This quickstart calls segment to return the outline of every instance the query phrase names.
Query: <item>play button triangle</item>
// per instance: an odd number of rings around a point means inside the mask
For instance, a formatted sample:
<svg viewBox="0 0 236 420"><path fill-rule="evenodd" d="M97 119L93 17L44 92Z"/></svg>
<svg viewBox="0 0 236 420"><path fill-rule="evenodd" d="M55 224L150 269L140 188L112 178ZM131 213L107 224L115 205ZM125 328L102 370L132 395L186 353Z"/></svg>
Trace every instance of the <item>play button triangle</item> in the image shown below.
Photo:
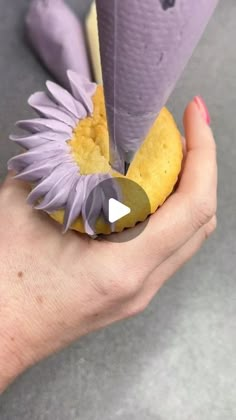
<svg viewBox="0 0 236 420"><path fill-rule="evenodd" d="M110 200L109 198L109 208L108 206L109 211L108 216L109 214L109 221L110 223L114 223L127 215L131 213L131 209L125 205L115 199L111 198Z"/></svg>

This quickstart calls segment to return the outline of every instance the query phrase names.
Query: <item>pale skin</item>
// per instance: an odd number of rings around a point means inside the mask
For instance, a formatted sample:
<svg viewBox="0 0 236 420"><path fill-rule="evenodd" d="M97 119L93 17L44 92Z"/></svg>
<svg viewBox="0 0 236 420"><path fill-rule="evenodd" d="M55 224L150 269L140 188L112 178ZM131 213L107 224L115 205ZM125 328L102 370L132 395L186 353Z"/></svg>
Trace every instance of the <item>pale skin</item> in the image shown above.
<svg viewBox="0 0 236 420"><path fill-rule="evenodd" d="M93 240L72 231L63 236L59 225L50 220L48 216L33 210L25 203L29 189L27 185L15 180L9 175L0 188L0 260L1 264L0 291L0 392L4 391L15 378L31 366L86 334L143 311L164 283L185 263L194 255L216 228L217 180L216 148L211 129L206 122L200 108L193 101L187 107L184 118L186 145L186 157L180 182L176 190L157 213L153 215L144 231L133 240L121 243Z"/></svg>

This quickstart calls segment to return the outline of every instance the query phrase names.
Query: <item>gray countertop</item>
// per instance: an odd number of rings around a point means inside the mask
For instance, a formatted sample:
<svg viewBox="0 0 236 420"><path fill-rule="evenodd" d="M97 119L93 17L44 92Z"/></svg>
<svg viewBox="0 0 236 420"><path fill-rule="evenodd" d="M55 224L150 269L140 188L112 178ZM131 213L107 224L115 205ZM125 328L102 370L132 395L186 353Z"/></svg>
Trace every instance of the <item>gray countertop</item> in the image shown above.
<svg viewBox="0 0 236 420"><path fill-rule="evenodd" d="M236 420L236 317L236 162L236 55L235 51L236 31L236 0L222 0L202 41L170 100L169 105L180 124L183 110L187 101L197 94L203 95L209 105L218 146L219 174L219 195L218 230L201 252L164 286L145 313L136 318L118 324L81 340L68 349L36 366L21 377L0 399L0 420L7 420L164 420ZM15 120L27 117L29 113L25 102L30 93L42 88L47 75L23 41L22 21L29 0L0 0L0 99L0 176L4 176L7 159L16 151L7 139ZM69 1L79 13L84 13L89 2L85 0Z"/></svg>

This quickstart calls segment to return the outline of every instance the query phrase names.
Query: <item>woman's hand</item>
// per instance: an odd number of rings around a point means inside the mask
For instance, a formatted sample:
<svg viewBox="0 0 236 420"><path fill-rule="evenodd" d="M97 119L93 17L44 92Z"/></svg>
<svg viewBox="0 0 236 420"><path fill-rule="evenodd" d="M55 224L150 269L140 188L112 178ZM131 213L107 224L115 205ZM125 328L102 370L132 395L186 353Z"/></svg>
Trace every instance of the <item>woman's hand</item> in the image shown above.
<svg viewBox="0 0 236 420"><path fill-rule="evenodd" d="M0 320L0 390L5 388L18 374L34 363L67 345L81 336L144 310L165 281L188 260L193 256L216 227L217 178L216 149L211 130L208 125L206 112L200 100L196 99L187 108L184 119L186 142L186 157L181 179L177 190L151 218L144 231L133 240L121 242L95 241L72 232L62 235L60 226L55 223L46 215L33 210L26 204L28 186L8 177L2 186L0 192Z"/></svg>

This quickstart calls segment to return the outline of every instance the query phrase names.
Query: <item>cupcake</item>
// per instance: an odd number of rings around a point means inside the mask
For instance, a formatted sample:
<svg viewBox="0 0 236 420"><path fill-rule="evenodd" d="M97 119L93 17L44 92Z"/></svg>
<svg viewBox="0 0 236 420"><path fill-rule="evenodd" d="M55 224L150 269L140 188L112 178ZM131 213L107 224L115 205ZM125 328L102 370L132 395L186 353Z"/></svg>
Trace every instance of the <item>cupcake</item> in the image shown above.
<svg viewBox="0 0 236 420"><path fill-rule="evenodd" d="M161 205L172 191L176 182L181 168L182 154L181 136L171 115L166 108L162 110L135 156L126 175L115 170L110 161L109 133L107 123L103 87L91 82L74 72L68 70L67 74L70 92L53 82L47 82L47 92L38 92L29 97L29 105L39 114L38 118L18 122L17 126L28 134L11 136L11 140L26 149L23 153L11 159L8 164L9 169L16 171L16 179L27 181L33 186L27 202L38 210L45 211L53 218L63 225L63 232L72 229L91 235L123 231L126 228L130 228L143 221ZM104 204L111 196L111 190L106 191L104 180L112 180L112 197L123 202L134 209L130 215L111 226L106 215ZM135 196L133 198L132 183L123 183L119 189L119 180L126 178L139 185L146 193L150 203L148 208L140 203L134 206ZM88 197L96 188L96 200L91 209L89 221L86 206Z"/></svg>

